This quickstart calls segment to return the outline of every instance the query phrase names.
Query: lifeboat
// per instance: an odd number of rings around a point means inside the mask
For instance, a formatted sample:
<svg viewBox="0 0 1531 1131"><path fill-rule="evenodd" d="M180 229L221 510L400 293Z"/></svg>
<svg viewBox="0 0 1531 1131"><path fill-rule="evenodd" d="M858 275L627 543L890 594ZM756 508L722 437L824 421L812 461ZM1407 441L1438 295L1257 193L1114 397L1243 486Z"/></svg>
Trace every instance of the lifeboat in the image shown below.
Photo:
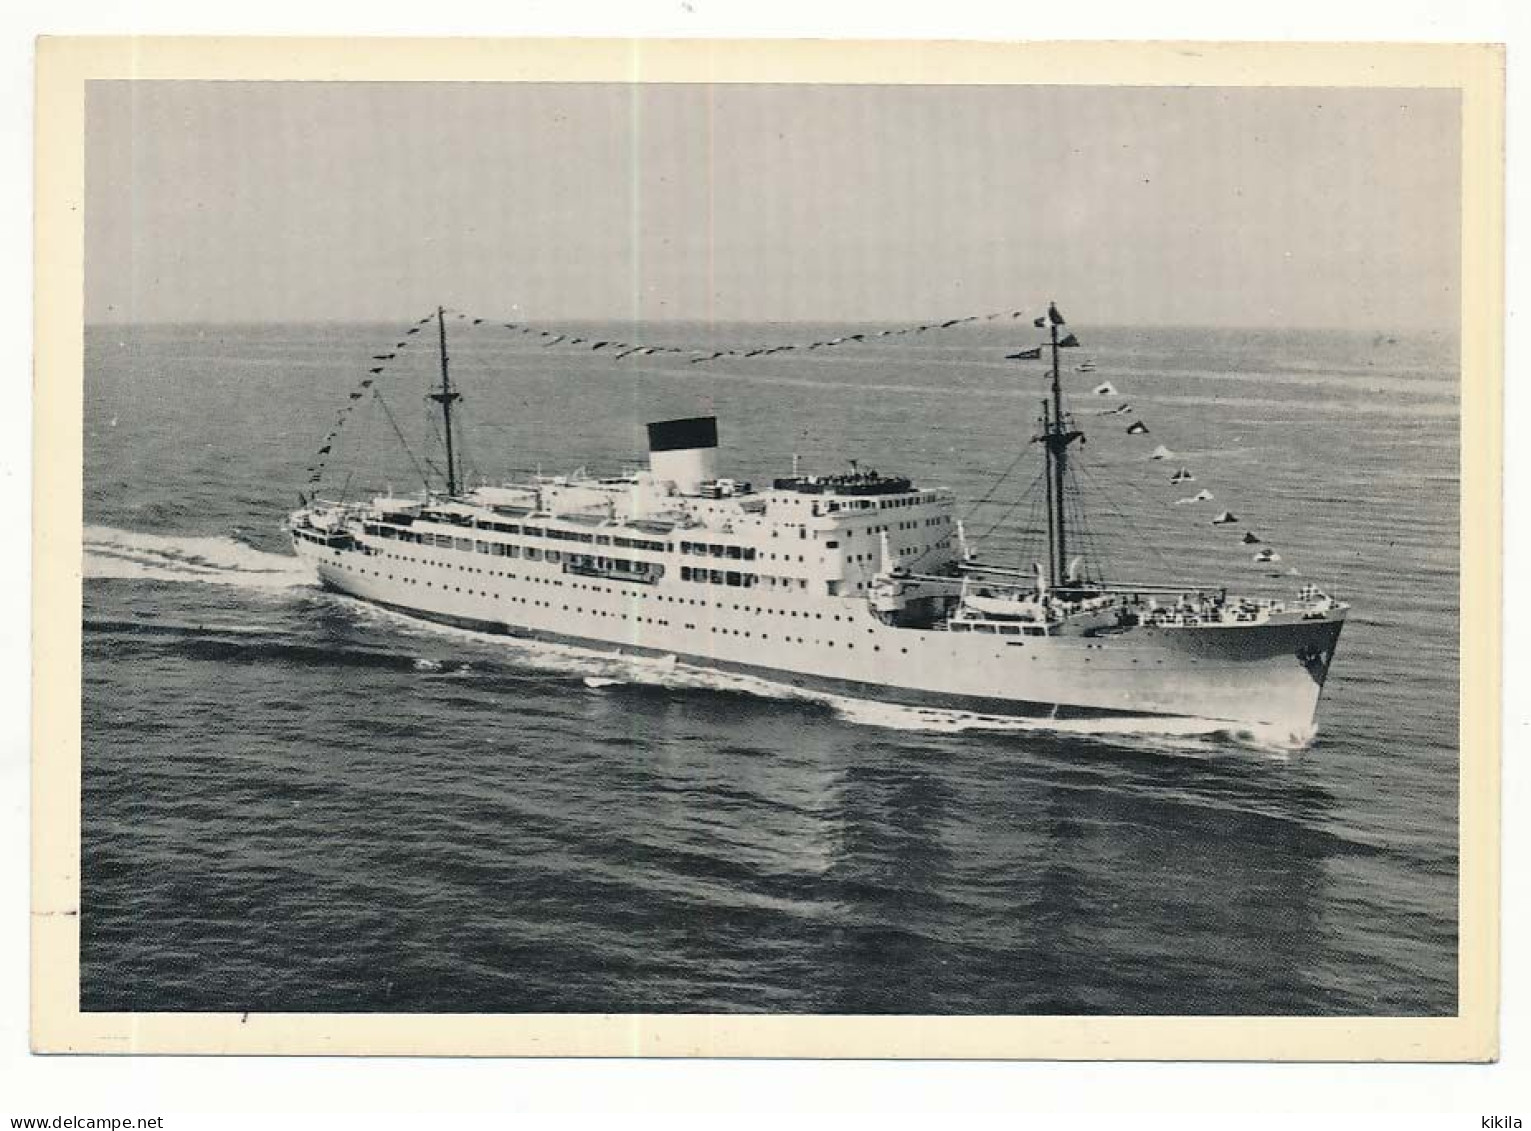
<svg viewBox="0 0 1531 1131"><path fill-rule="evenodd" d="M1001 595L977 593L970 590L964 595L963 604L966 609L988 618L1008 619L1030 621L1042 621L1047 619L1045 606L1032 594L1005 594Z"/></svg>

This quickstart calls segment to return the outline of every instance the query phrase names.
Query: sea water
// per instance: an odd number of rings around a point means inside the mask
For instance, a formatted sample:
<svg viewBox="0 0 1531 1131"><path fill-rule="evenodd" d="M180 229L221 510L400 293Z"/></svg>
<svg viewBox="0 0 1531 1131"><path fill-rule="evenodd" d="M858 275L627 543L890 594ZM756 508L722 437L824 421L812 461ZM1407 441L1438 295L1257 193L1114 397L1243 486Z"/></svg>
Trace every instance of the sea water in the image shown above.
<svg viewBox="0 0 1531 1131"><path fill-rule="evenodd" d="M1354 604L1308 745L1210 724L1047 725L808 696L764 682L431 626L320 590L280 531L341 408L374 366L388 413L366 391L331 444L322 493L410 492L444 465L426 391L439 372L431 344L383 326L93 326L86 334L81 1006L89 1010L1445 1015L1455 1012L1457 939L1457 346L1453 336L1389 332L1084 329L1064 374L1080 427L1078 549L1110 578L1204 582L1277 597L1311 582ZM466 466L473 479L619 469L642 456L643 422L715 412L724 473L765 485L777 473L874 468L953 490L979 553L1026 568L1038 554L1040 367L1003 358L1031 341L1029 324L987 324L704 365L541 345L539 335L456 319L448 326ZM586 338L695 347L810 342L881 327L604 325L570 331ZM1259 566L1251 550L1269 546L1282 560ZM1204 487L1213 502L1176 504Z"/></svg>

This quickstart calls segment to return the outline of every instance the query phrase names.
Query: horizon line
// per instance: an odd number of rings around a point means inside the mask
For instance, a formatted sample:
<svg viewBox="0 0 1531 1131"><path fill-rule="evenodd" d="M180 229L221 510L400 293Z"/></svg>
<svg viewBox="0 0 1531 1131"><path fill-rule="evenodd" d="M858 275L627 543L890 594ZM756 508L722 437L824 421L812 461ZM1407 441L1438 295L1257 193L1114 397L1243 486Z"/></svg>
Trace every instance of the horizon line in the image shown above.
<svg viewBox="0 0 1531 1131"><path fill-rule="evenodd" d="M382 315L356 318L229 319L85 319L82 324L85 329L249 327L272 326L335 327L368 326L407 326L419 323L419 318L390 318ZM1424 332L1460 332L1460 322L1450 325L1396 325L1388 323L1252 323L1224 322L1130 321L1092 321L1085 325L1109 329L1262 330L1330 331L1415 333ZM912 324L910 319L888 318L807 320L803 319L636 319L616 317L556 317L532 318L514 324L544 326L563 325L701 326L876 326ZM503 329L505 322L485 316L474 316ZM1015 326L1030 329L1029 320L1015 319ZM936 327L944 332L960 329ZM1007 325L996 320L994 326ZM928 324L936 319L921 320Z"/></svg>

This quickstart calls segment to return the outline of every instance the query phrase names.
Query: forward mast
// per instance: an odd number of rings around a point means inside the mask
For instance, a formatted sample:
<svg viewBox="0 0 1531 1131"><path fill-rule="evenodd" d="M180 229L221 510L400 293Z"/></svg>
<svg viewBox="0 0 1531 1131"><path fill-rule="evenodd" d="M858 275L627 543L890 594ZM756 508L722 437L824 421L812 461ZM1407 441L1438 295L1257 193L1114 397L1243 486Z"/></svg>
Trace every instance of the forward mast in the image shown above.
<svg viewBox="0 0 1531 1131"><path fill-rule="evenodd" d="M1044 445L1046 463L1046 506L1048 518L1048 579L1053 589L1064 588L1068 583L1068 540L1066 496L1068 449L1074 442L1083 440L1084 433L1072 426L1064 411L1061 376L1060 349L1078 342L1071 333L1060 341L1059 329L1065 323L1055 304L1050 302L1046 318L1050 334L1050 397L1042 401L1042 433L1033 440ZM1026 351L1016 357L1036 356L1034 351Z"/></svg>
<svg viewBox="0 0 1531 1131"><path fill-rule="evenodd" d="M429 394L429 398L440 405L443 417L445 439L447 494L450 498L457 496L459 483L454 448L454 439L452 415L452 405L461 399L461 395L452 388L449 371L449 365L444 324L444 309L439 305L437 313L441 384L439 390Z"/></svg>

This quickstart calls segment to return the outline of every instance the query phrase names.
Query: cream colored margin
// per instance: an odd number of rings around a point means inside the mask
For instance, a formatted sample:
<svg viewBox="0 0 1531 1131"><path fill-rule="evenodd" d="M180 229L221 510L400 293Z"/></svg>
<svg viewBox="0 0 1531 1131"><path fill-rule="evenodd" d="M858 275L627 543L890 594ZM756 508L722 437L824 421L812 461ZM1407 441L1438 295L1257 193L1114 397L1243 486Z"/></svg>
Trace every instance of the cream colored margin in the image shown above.
<svg viewBox="0 0 1531 1131"><path fill-rule="evenodd" d="M1492 46L1153 43L1046 44L784 41L142 39L41 39L37 55L36 355L32 982L32 1045L43 1052L651 1056L1392 1060L1484 1060L1497 1056L1502 384L1503 339L1503 50ZM248 1015L79 1012L79 954L84 82L93 78L142 79L767 82L1447 87L1461 89L1463 114L1462 419L1461 676L1460 1016L1441 1019L878 1017L603 1015Z"/></svg>

